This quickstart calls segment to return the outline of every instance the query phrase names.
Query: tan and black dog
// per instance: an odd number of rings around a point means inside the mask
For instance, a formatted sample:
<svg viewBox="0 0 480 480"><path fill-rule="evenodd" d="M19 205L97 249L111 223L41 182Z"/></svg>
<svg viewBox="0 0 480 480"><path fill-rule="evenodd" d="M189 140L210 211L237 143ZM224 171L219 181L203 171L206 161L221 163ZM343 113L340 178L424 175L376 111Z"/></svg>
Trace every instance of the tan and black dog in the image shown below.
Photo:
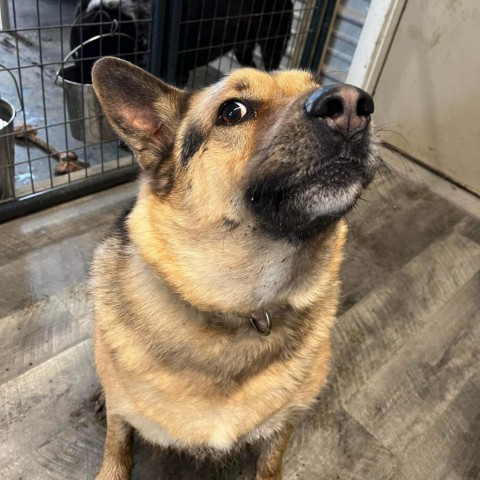
<svg viewBox="0 0 480 480"><path fill-rule="evenodd" d="M353 207L380 162L370 120L374 105L370 96L355 87L344 85L320 88L310 73L296 70L268 74L254 69L241 69L203 90L192 92L175 89L125 61L105 57L93 67L94 87L111 124L132 149L142 168L138 198L96 252L91 275L95 314L95 359L106 398L108 428L103 463L97 480L130 479L132 429L156 445L173 447L200 455L229 453L241 444L259 442L257 480L281 479L282 456L294 426L315 400L326 380L330 357L330 337L340 293L339 272L347 230L343 215Z"/></svg>

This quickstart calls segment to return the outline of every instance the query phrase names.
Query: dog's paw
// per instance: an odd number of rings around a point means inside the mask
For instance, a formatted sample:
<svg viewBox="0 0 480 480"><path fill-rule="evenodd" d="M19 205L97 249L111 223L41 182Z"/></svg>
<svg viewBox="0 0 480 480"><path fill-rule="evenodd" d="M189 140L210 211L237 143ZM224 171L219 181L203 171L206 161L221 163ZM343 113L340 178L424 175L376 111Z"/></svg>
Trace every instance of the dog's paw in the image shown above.
<svg viewBox="0 0 480 480"><path fill-rule="evenodd" d="M130 480L130 474L122 473L112 473L111 471L107 472L100 471L98 475L95 478L95 480Z"/></svg>

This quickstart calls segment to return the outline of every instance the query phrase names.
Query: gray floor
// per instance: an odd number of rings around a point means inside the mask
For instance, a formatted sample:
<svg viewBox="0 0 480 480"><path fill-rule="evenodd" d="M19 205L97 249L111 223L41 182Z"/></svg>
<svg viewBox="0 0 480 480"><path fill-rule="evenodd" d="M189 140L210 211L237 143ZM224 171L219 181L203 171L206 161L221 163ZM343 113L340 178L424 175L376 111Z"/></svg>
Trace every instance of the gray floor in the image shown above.
<svg viewBox="0 0 480 480"><path fill-rule="evenodd" d="M480 223L422 187L400 180L389 182L379 179L369 194L350 217L351 233L343 274L344 297L334 336L334 363L329 382L312 417L310 430L290 444L285 463L285 480L329 480L472 480L480 478ZM90 307L86 287L88 264L94 247L112 220L133 195L134 186L126 185L0 226L0 479L92 479L101 459L105 427L95 414L92 396L97 386L92 360ZM251 479L253 462L250 452L217 473L208 463L196 467L189 459L155 451L137 440L135 479Z"/></svg>

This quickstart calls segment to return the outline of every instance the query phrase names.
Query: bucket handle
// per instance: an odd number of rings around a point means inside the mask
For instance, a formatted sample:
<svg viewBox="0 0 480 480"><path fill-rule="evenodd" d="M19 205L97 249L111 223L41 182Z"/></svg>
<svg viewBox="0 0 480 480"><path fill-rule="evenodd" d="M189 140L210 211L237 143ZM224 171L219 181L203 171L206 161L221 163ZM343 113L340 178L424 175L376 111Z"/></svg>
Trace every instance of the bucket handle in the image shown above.
<svg viewBox="0 0 480 480"><path fill-rule="evenodd" d="M11 71L11 70L6 67L2 64L0 64L0 72L7 72L12 78L14 82L18 96L20 103L20 108L15 111L20 112L24 110L24 105L23 96L20 90L19 86L15 77Z"/></svg>
<svg viewBox="0 0 480 480"><path fill-rule="evenodd" d="M60 85L59 80L60 73L64 66L67 61L79 50L84 46L95 41L99 40L100 38L118 36L122 37L126 37L134 41L136 40L129 35L121 32L114 31L104 34L99 34L86 40L78 45L71 51L69 52L63 60L59 69L56 73L55 82L56 85Z"/></svg>

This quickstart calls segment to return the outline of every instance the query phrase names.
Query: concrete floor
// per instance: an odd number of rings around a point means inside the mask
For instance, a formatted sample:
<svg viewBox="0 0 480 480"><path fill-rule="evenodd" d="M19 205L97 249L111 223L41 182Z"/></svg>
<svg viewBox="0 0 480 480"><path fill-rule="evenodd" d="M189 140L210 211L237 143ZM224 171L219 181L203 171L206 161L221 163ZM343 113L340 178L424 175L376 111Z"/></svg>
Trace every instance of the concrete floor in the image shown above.
<svg viewBox="0 0 480 480"><path fill-rule="evenodd" d="M424 187L398 178L388 182L379 178L349 219L351 231L343 273L343 299L333 338L334 361L330 379L309 422L308 431L294 438L285 457L285 480L476 480L480 479L480 222ZM92 397L98 385L94 371L91 346L91 311L86 287L88 266L93 249L115 217L134 195L136 186L129 184L0 225L0 478L8 480L92 479L101 460L105 427L95 414ZM155 450L136 441L134 479L189 480L251 480L253 476L253 455L249 451L222 470L208 464L195 465L190 459Z"/></svg>

